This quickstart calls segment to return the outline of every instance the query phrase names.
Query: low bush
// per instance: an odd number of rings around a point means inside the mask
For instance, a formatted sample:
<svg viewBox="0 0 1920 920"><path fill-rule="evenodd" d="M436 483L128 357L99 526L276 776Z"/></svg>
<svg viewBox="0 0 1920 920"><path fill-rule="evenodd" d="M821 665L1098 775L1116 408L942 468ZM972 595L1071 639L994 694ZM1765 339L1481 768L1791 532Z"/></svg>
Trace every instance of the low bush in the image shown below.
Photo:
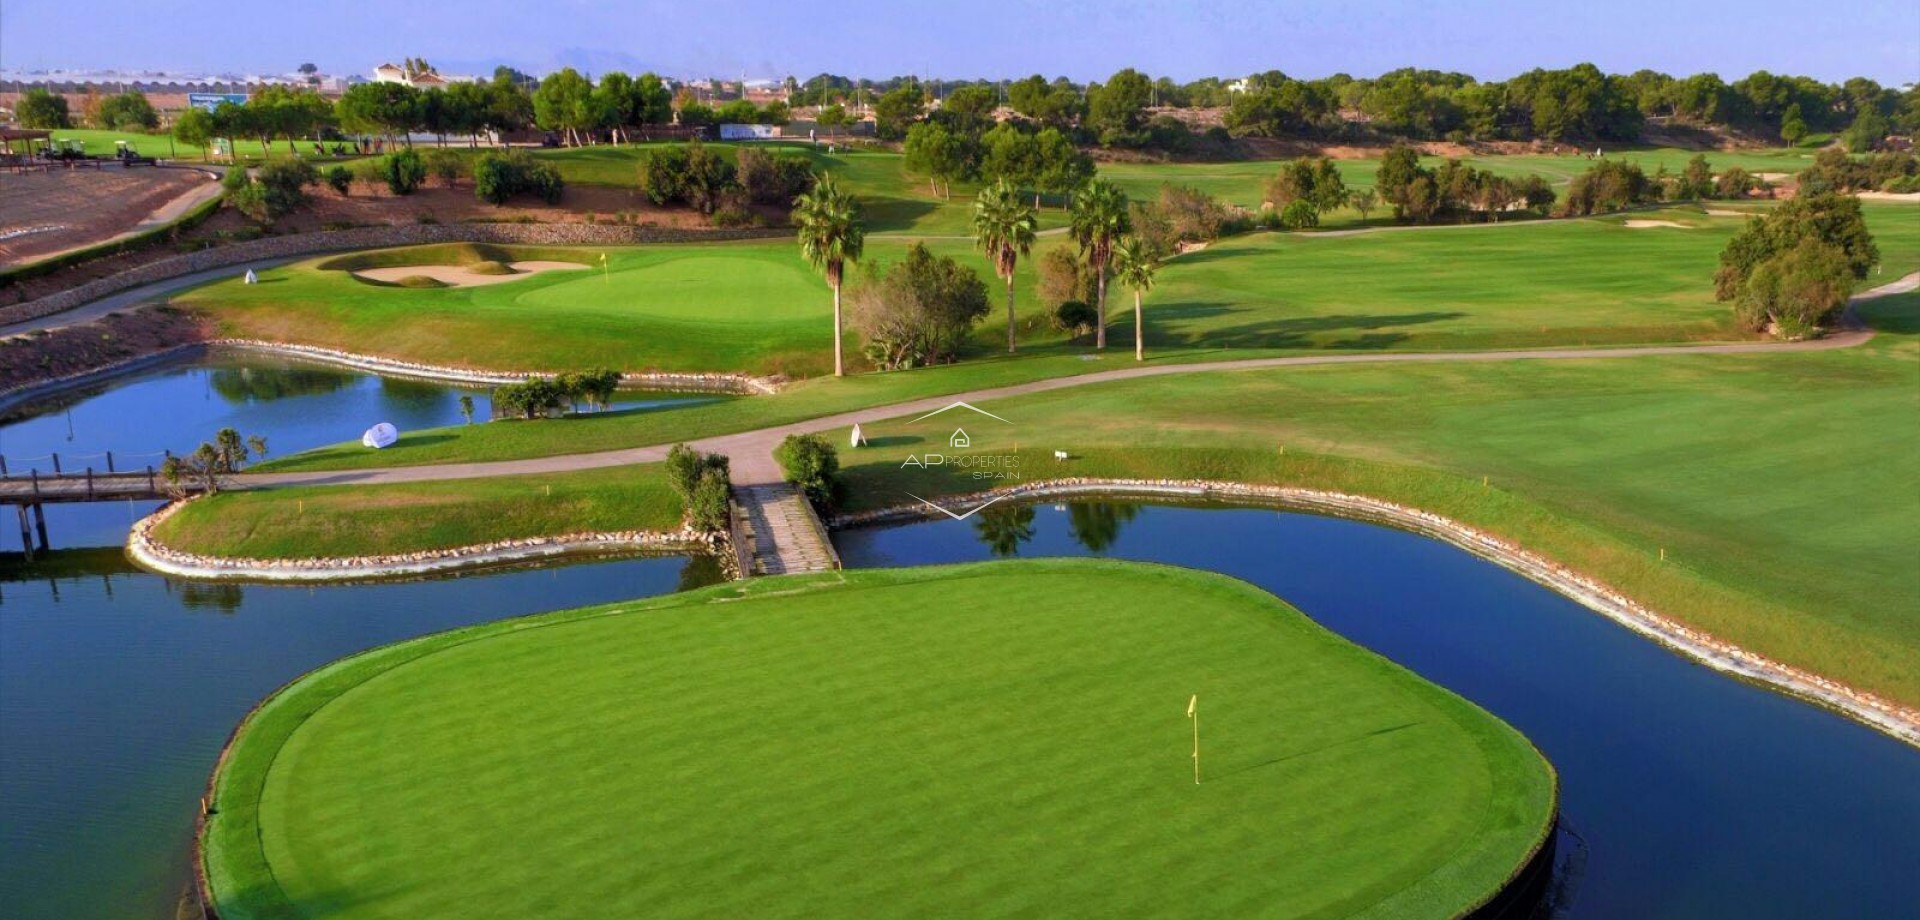
<svg viewBox="0 0 1920 920"><path fill-rule="evenodd" d="M412 150L404 150L384 158L379 168L381 178L394 195L409 195L420 187L427 173L426 165L420 154Z"/></svg>
<svg viewBox="0 0 1920 920"><path fill-rule="evenodd" d="M775 457L781 466L785 479L799 488L817 507L832 507L840 488L837 450L824 436L817 434L795 434L787 436L775 451Z"/></svg>
<svg viewBox="0 0 1920 920"><path fill-rule="evenodd" d="M533 194L548 204L557 204L562 196L564 183L557 169L550 165L536 160L524 150L513 150L503 153L487 153L480 158L474 168L475 194L481 200L498 205L519 194Z"/></svg>

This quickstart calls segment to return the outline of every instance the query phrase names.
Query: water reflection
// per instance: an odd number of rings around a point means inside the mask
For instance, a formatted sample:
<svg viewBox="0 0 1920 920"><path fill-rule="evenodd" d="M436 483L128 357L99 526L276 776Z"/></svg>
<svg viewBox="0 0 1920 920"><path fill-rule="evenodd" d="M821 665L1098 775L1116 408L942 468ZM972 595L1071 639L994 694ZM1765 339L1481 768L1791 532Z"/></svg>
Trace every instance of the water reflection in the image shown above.
<svg viewBox="0 0 1920 920"><path fill-rule="evenodd" d="M1033 522L1035 515L1032 506L1021 504L998 504L980 511L976 517L974 527L982 543L986 545L995 557L1011 557L1017 555L1020 546L1034 538Z"/></svg>
<svg viewBox="0 0 1920 920"><path fill-rule="evenodd" d="M1104 553L1117 541L1122 527L1137 516L1140 507L1136 504L1109 502L1076 502L1068 506L1069 527L1076 541L1090 552L1097 554Z"/></svg>
<svg viewBox="0 0 1920 920"><path fill-rule="evenodd" d="M288 366L241 366L212 369L209 378L213 391L232 404L245 405L303 396L331 394L349 386L354 382L354 376L334 370Z"/></svg>

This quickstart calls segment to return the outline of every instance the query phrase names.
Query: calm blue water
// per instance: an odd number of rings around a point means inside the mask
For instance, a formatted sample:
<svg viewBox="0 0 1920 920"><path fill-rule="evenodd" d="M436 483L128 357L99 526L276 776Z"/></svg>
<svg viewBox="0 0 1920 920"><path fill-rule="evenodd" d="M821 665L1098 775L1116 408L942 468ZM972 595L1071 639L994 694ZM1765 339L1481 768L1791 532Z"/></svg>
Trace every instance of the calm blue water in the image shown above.
<svg viewBox="0 0 1920 920"><path fill-rule="evenodd" d="M1105 555L1209 569L1242 578L1282 596L1315 620L1465 696L1509 722L1533 740L1560 771L1565 818L1588 846L1568 916L1587 918L1919 918L1920 752L1847 720L1690 664L1558 594L1440 542L1389 528L1336 519L1264 510L1097 504L1036 507L963 522L945 520L842 533L835 541L848 567L944 563L1004 556Z"/></svg>
<svg viewBox="0 0 1920 920"><path fill-rule="evenodd" d="M560 608L660 594L721 579L713 559L634 559L376 585L305 587L215 585L173 581L130 568L120 550L128 526L157 503L50 505L46 511L55 553L23 566L10 513L1 537L0 598L0 906L9 918L168 918L185 882L194 813L215 757L234 725L257 700L299 674L354 651L451 627ZM0 426L0 448L16 471L29 456L44 470L57 450L69 469L106 463L102 452L112 449L123 468L158 458L128 458L151 449L189 450L224 425L266 435L275 455L351 439L375 421L392 421L403 429L459 423L458 395L473 394L481 420L488 416L486 393L322 368L249 359L212 361L157 370L35 409L42 414ZM638 410L686 399L626 393L625 408Z"/></svg>
<svg viewBox="0 0 1920 920"><path fill-rule="evenodd" d="M1262 584L1328 626L1475 700L1531 736L1561 771L1566 819L1586 844L1569 917L1919 917L1910 881L1920 873L1920 753L1830 714L1692 666L1544 588L1443 544L1383 527L1274 511L1078 504L983 515L983 521L924 523L846 533L836 539L849 566L910 565L1016 555L1104 554L1207 568ZM711 560L624 560L403 583L315 588L187 584L128 569L116 547L147 504L53 507L48 517L57 553L30 566L0 555L0 902L9 918L162 918L183 885L194 810L220 744L252 703L301 672L359 649L455 626L552 609L661 593L718 579ZM0 450L10 457L190 448L224 424L267 435L276 455L354 437L374 420L409 428L459 422L456 389L297 366L221 362L153 372L70 401L40 416L0 426Z"/></svg>

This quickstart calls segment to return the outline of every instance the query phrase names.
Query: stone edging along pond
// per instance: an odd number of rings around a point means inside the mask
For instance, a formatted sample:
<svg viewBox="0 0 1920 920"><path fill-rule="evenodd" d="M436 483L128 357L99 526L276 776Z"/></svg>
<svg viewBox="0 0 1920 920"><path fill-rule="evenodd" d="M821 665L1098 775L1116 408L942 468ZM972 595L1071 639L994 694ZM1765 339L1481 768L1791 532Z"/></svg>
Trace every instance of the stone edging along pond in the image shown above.
<svg viewBox="0 0 1920 920"><path fill-rule="evenodd" d="M950 498L949 502L970 503L995 498L1042 498L1072 496L1153 497L1262 503L1389 524L1444 541L1535 581L1684 656L1713 669L1814 702L1884 732L1909 745L1920 747L1920 712L1800 668L1775 661L1675 621L1636 602L1595 579L1569 569L1527 549L1440 515L1370 497L1320 490L1201 480L1149 480L1060 478ZM925 517L936 513L925 506L904 505L835 517L829 525L838 528Z"/></svg>
<svg viewBox="0 0 1920 920"><path fill-rule="evenodd" d="M182 344L74 374L0 390L0 411L71 388L90 385L210 350L224 349L268 354L355 369L383 375L462 384L489 385L509 384L554 374L523 371L495 371L424 364L324 348L256 340L216 339ZM741 395L770 395L779 391L785 379L728 373L623 372L622 385L654 390Z"/></svg>
<svg viewBox="0 0 1920 920"><path fill-rule="evenodd" d="M195 579L303 583L387 579L550 559L561 556L639 552L693 552L718 556L725 567L733 554L725 549L725 533L636 531L582 533L509 540L445 549L398 554L290 559L260 559L204 556L175 550L154 539L153 530L194 498L170 503L135 523L128 534L127 554L138 566L165 575Z"/></svg>

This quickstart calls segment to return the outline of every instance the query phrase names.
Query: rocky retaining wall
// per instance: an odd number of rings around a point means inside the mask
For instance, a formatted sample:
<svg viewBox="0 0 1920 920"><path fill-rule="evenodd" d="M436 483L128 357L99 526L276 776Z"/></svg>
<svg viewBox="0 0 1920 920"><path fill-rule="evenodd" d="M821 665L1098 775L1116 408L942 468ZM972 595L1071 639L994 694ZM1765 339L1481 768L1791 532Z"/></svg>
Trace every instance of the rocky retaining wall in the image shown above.
<svg viewBox="0 0 1920 920"><path fill-rule="evenodd" d="M193 499L170 503L134 524L128 537L127 554L137 565L160 574L194 579L278 582L323 582L367 580L424 575L463 569L550 559L558 556L643 552L712 554L721 558L724 566L732 556L724 533L632 531L581 533L500 541L454 548L397 554L289 559L262 559L207 556L179 551L157 541L153 530Z"/></svg>
<svg viewBox="0 0 1920 920"><path fill-rule="evenodd" d="M0 412L70 389L92 385L172 361L191 358L209 349L225 349L274 355L350 368L388 376L487 386L508 384L555 375L540 372L483 370L424 364L330 349L254 340L218 339L187 343L77 373L0 390ZM622 374L621 381L625 387L665 391L756 395L775 394L785 383L784 378L760 377L745 374L640 372Z"/></svg>
<svg viewBox="0 0 1920 920"><path fill-rule="evenodd" d="M0 307L0 325L22 322L68 310L121 291L199 272L263 260L304 256L331 252L439 243L485 243L509 245L623 245L774 238L792 235L784 228L748 228L728 230L695 230L615 224L581 224L463 223L390 225L265 237L161 259L27 302Z"/></svg>
<svg viewBox="0 0 1920 920"><path fill-rule="evenodd" d="M1264 503L1390 524L1448 542L1538 582L1671 649L1716 670L1760 683L1830 708L1920 748L1920 711L1746 650L1653 611L1591 577L1578 573L1520 546L1434 513L1369 497L1309 489L1199 480L1133 480L1062 478L951 498L948 504L970 504L997 497L1038 499L1071 496L1128 496ZM916 519L938 513L924 505L901 506L835 517L830 525L841 528L892 520Z"/></svg>

